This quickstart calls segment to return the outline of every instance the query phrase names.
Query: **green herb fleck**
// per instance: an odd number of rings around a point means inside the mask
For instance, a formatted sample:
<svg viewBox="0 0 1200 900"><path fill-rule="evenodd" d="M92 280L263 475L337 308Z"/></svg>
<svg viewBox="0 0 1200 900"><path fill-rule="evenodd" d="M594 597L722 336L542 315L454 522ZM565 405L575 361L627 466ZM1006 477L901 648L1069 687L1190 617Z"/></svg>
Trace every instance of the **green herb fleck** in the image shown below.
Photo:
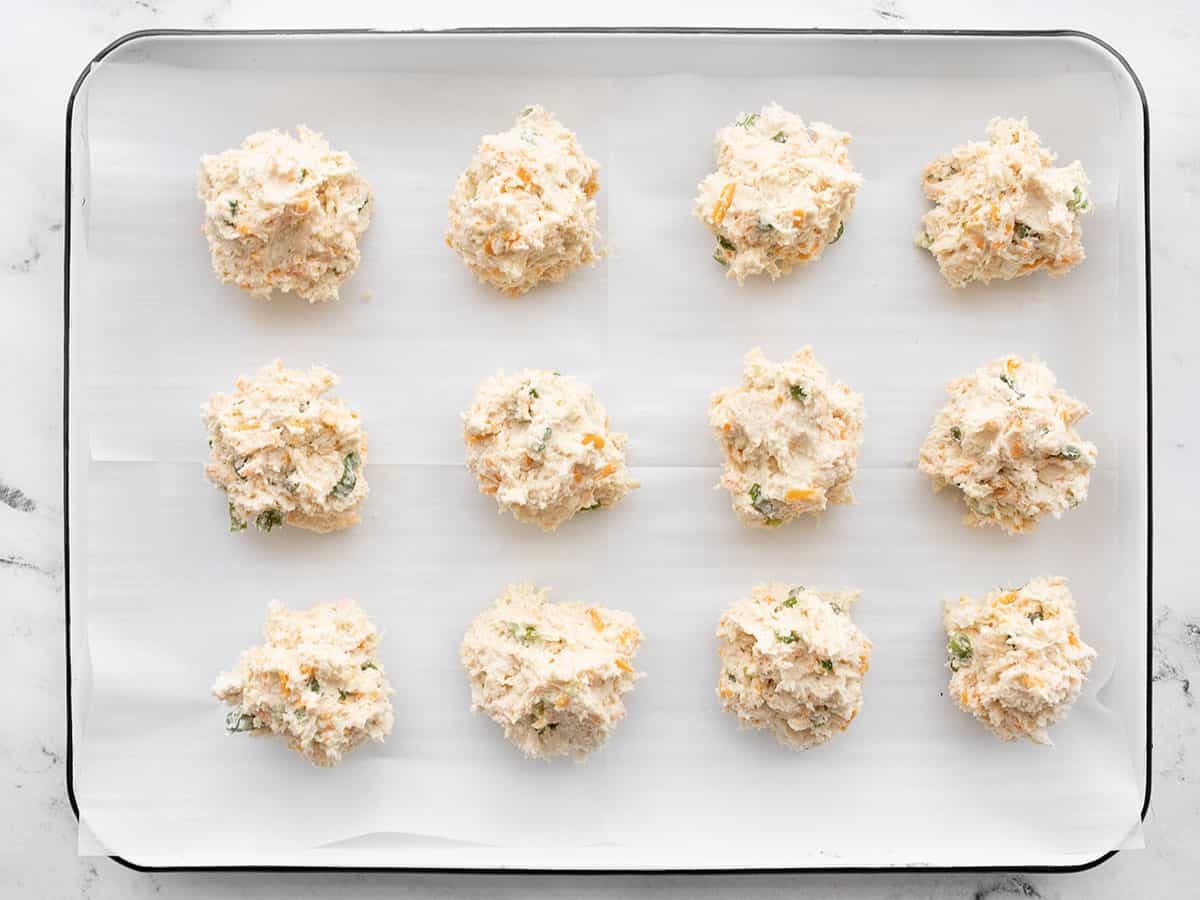
<svg viewBox="0 0 1200 900"><path fill-rule="evenodd" d="M361 213L365 208L368 204L370 200L370 196L366 197L356 210Z"/></svg>
<svg viewBox="0 0 1200 900"><path fill-rule="evenodd" d="M723 266L728 266L728 261L722 256L719 248L714 250L713 257L714 260Z"/></svg>
<svg viewBox="0 0 1200 900"><path fill-rule="evenodd" d="M1077 211L1082 211L1086 210L1089 204L1083 193L1081 186L1076 185L1073 190L1072 199L1067 201L1066 206L1070 209Z"/></svg>
<svg viewBox="0 0 1200 900"><path fill-rule="evenodd" d="M744 115L741 119L736 120L734 124L747 130L749 130L756 122L758 118L758 114L754 113L749 113Z"/></svg>
<svg viewBox="0 0 1200 900"><path fill-rule="evenodd" d="M730 672L727 676L728 681L732 683L736 683L737 681L736 676Z"/></svg>
<svg viewBox="0 0 1200 900"><path fill-rule="evenodd" d="M969 636L962 632L958 632L951 636L947 642L947 651L952 658L952 662L964 662L970 660L973 654L973 648Z"/></svg>
<svg viewBox="0 0 1200 900"><path fill-rule="evenodd" d="M773 501L762 496L761 484L756 483L751 486L748 492L753 508L766 518L765 524L770 527L776 526L782 523L782 519L775 518L772 514L774 511Z"/></svg>
<svg viewBox="0 0 1200 900"><path fill-rule="evenodd" d="M359 668L364 671L370 669L375 670L379 669L377 665L373 660L363 663Z"/></svg>
<svg viewBox="0 0 1200 900"><path fill-rule="evenodd" d="M229 528L230 532L235 532L247 529L247 523L238 517L236 513L232 502L228 502L229 524Z"/></svg>
<svg viewBox="0 0 1200 900"><path fill-rule="evenodd" d="M1020 222L1016 222L1014 226L1014 237L1018 239L1023 239L1030 236L1036 240L1040 235L1024 223Z"/></svg>
<svg viewBox="0 0 1200 900"><path fill-rule="evenodd" d="M227 714L225 721L225 725L227 732L231 734L251 731L255 730L254 719L252 715L242 713L238 710L233 710Z"/></svg>
<svg viewBox="0 0 1200 900"><path fill-rule="evenodd" d="M1056 455L1061 458L1069 460L1078 460L1082 455L1082 451L1076 446L1070 444L1062 446Z"/></svg>
<svg viewBox="0 0 1200 900"><path fill-rule="evenodd" d="M843 237L844 231L844 222L840 222L838 230L835 236L830 242L831 245L835 243Z"/></svg>
<svg viewBox="0 0 1200 900"><path fill-rule="evenodd" d="M830 659L823 659L819 661L822 668L827 672L832 672L834 667L833 661Z"/></svg>
<svg viewBox="0 0 1200 900"><path fill-rule="evenodd" d="M717 239L721 248L732 253L736 253L736 247L728 238L719 235Z"/></svg>
<svg viewBox="0 0 1200 900"><path fill-rule="evenodd" d="M529 387L529 393L532 398L537 399L540 395L535 387Z"/></svg>
<svg viewBox="0 0 1200 900"><path fill-rule="evenodd" d="M283 524L283 515L278 509L269 509L259 514L256 519L255 525L258 530L263 533L270 533L274 528Z"/></svg>
<svg viewBox="0 0 1200 900"><path fill-rule="evenodd" d="M235 199L228 201L229 210L230 216L235 218L237 215L239 205L239 201Z"/></svg>
<svg viewBox="0 0 1200 900"><path fill-rule="evenodd" d="M307 168L302 168L300 175L300 182L303 182L307 176L308 172Z"/></svg>
<svg viewBox="0 0 1200 900"><path fill-rule="evenodd" d="M961 441L963 436L962 429L958 426L952 426L949 431L949 433L953 440L957 441Z"/></svg>
<svg viewBox="0 0 1200 900"><path fill-rule="evenodd" d="M517 623L510 623L509 628L510 636L514 639L519 641L526 646L539 639L539 635L537 627L531 624L521 625Z"/></svg>
<svg viewBox="0 0 1200 900"><path fill-rule="evenodd" d="M530 450L534 453L542 454L546 450L547 444L552 434L552 429L550 426L546 426L539 441L530 447Z"/></svg>
<svg viewBox="0 0 1200 900"><path fill-rule="evenodd" d="M1009 374L1002 374L998 378L1015 393L1020 397L1025 397L1024 393L1018 389L1014 380Z"/></svg>
<svg viewBox="0 0 1200 900"><path fill-rule="evenodd" d="M1043 610L1039 607L1035 612L1028 614L1028 620L1032 623L1043 620L1044 616Z"/></svg>
<svg viewBox="0 0 1200 900"><path fill-rule="evenodd" d="M782 643L789 644L796 642L799 638L798 634L794 631L792 631L785 635L778 632L775 633L776 639Z"/></svg>
<svg viewBox="0 0 1200 900"><path fill-rule="evenodd" d="M581 512L586 511L591 511L600 508L601 504L597 501L588 506L581 507L579 511Z"/></svg>
<svg viewBox="0 0 1200 900"><path fill-rule="evenodd" d="M782 143L787 143L787 135L781 130L772 136L771 140L775 142Z"/></svg>
<svg viewBox="0 0 1200 900"><path fill-rule="evenodd" d="M760 231L767 232L776 230L774 224L759 219L757 222L757 227Z"/></svg>
<svg viewBox="0 0 1200 900"><path fill-rule="evenodd" d="M336 483L331 492L333 496L344 498L352 494L357 482L356 470L361 466L361 457L355 450L345 455L343 462L343 472L340 480Z"/></svg>
<svg viewBox="0 0 1200 900"><path fill-rule="evenodd" d="M319 693L321 688L319 683L315 676L311 676L305 684L310 691Z"/></svg>
<svg viewBox="0 0 1200 900"><path fill-rule="evenodd" d="M347 700L350 696L348 692L343 689L338 689L339 697L340 700L343 701Z"/></svg>
<svg viewBox="0 0 1200 900"><path fill-rule="evenodd" d="M803 387L799 385L791 385L788 389L793 400L799 401L803 401L807 399L807 393Z"/></svg>

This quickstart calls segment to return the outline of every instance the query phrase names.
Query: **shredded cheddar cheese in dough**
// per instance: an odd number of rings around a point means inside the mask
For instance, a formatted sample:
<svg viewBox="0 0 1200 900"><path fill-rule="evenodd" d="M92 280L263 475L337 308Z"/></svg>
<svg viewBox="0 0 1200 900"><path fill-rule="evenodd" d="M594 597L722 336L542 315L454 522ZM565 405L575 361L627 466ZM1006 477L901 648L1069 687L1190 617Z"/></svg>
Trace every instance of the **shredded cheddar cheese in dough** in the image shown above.
<svg viewBox="0 0 1200 900"><path fill-rule="evenodd" d="M550 371L526 369L507 376L502 372L483 381L470 408L462 415L467 467L478 479L480 492L494 496L501 512L508 510L520 521L536 524L548 532L581 512L612 506L640 484L630 476L625 459L626 434L610 431L607 413L588 386L571 377Z"/></svg>
<svg viewBox="0 0 1200 900"><path fill-rule="evenodd" d="M803 750L824 744L848 727L861 709L863 682L873 646L848 616L859 591L825 592L779 583L757 585L748 597L738 601L722 615L717 631L721 664L717 692L725 709L736 716L740 727L767 730L790 749Z"/></svg>
<svg viewBox="0 0 1200 900"><path fill-rule="evenodd" d="M393 715L389 695L394 693L377 658L378 632L356 602L344 598L336 603L319 604L306 611L292 611L275 600L269 605L263 633L264 644L245 650L234 669L219 676L212 690L215 696L234 707L225 720L229 733L275 734L286 739L289 746L317 766L332 767L369 738L380 742L392 731Z"/></svg>
<svg viewBox="0 0 1200 900"><path fill-rule="evenodd" d="M919 469L931 478L935 492L950 485L961 490L967 511L963 522L974 527L996 525L1011 535L1032 530L1047 513L1056 517L1087 500L1090 477L1098 456L1095 445L1081 439L1074 426L1090 411L1086 405L1057 387L1054 373L1037 358L1027 362L1015 354L996 359L974 373L952 381L945 388L951 399L938 413L919 453Z"/></svg>
<svg viewBox="0 0 1200 900"><path fill-rule="evenodd" d="M547 759L569 755L580 761L605 743L626 713L622 697L643 676L631 663L643 638L632 615L622 611L575 603L551 603L548 590L526 583L508 586L493 606L478 615L466 631L459 654L471 682L472 710L484 712L503 728L505 737L529 757Z"/></svg>
<svg viewBox="0 0 1200 900"><path fill-rule="evenodd" d="M1064 167L1054 167L1055 154L1041 146L1039 136L1028 127L1027 121L995 118L987 125L988 142L969 142L934 160L926 167L923 180L925 195L937 205L922 217L923 229L915 242L933 254L946 281L953 287L962 287L973 281L1006 280L1044 270L1055 277L1064 275L1086 258L1081 242L1081 216L1093 209L1087 190L1089 182L1078 160Z"/></svg>
<svg viewBox="0 0 1200 900"><path fill-rule="evenodd" d="M202 158L198 192L205 205L204 231L209 243L213 268L224 283L234 283L251 295L269 299L273 291L294 292L313 303L338 299L340 285L356 270L360 257L358 242L370 225L372 190L358 174L356 164L347 153L332 150L323 136L300 125L296 137L280 131L265 131L248 136L239 148Z"/></svg>
<svg viewBox="0 0 1200 900"><path fill-rule="evenodd" d="M980 600L965 596L945 603L944 624L948 640L949 694L963 711L970 713L1001 740L1008 741L1023 737L1037 743L1050 744L1047 728L1064 717L1078 697L1097 652L1080 639L1073 598L1063 577L1037 577L1018 589L996 589Z"/></svg>
<svg viewBox="0 0 1200 900"><path fill-rule="evenodd" d="M349 410L340 398L324 396L337 382L336 375L319 366L306 371L285 369L278 359L254 376L239 376L233 394L215 393L203 408L210 449L204 475L228 496L231 532L245 529L250 523L265 533L285 523L321 533L347 528L359 521L359 507L369 491L364 469L367 458L367 439L357 412Z"/></svg>
<svg viewBox="0 0 1200 900"><path fill-rule="evenodd" d="M600 258L594 246L598 240L596 196L600 164L583 153L575 134L561 124L551 113L537 105L525 107L510 130L485 136L474 158L458 180L450 200L446 243L481 280L511 296L520 296L543 281L563 281L571 272Z"/></svg>
<svg viewBox="0 0 1200 900"><path fill-rule="evenodd" d="M716 440L726 459L720 485L730 492L734 511L744 525L774 527L807 514L818 514L830 504L853 503L851 484L856 472L864 418L862 397L840 382L832 380L807 347L782 363L769 362L758 347L747 352L741 386L720 391L712 397L709 419Z"/></svg>
<svg viewBox="0 0 1200 900"><path fill-rule="evenodd" d="M838 241L852 212L862 176L852 168L847 149L851 136L823 123L806 124L800 117L772 103L759 113L743 114L736 122L720 129L716 136L717 170L700 182L693 213L709 227L718 242L713 256L741 286L748 276L765 273L774 280L789 273L794 266L819 259L828 245Z"/></svg>

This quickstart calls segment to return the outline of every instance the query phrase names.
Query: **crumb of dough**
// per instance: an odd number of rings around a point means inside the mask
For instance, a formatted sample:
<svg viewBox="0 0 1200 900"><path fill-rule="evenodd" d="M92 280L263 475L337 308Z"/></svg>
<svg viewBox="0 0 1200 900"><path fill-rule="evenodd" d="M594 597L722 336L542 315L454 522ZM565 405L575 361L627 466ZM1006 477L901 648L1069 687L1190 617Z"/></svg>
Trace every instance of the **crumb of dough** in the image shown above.
<svg viewBox="0 0 1200 900"><path fill-rule="evenodd" d="M373 291L367 290L362 293L361 298L362 302L367 303L371 302L374 296Z"/></svg>
<svg viewBox="0 0 1200 900"><path fill-rule="evenodd" d="M1097 459L1097 446L1081 439L1074 427L1090 411L1086 405L1057 387L1054 373L1036 357L1027 362L1017 355L1008 355L946 385L950 400L938 413L919 453L919 469L931 478L935 492L950 485L961 490L967 509L963 522L974 527L995 525L1012 535L1033 530L1044 515L1057 517L1087 500L1090 476Z"/></svg>
<svg viewBox="0 0 1200 900"><path fill-rule="evenodd" d="M828 245L840 239L854 207L856 192L864 179L851 165L847 149L852 136L823 123L806 124L800 117L772 103L757 113L742 114L734 123L718 130L715 143L718 169L700 182L693 213L709 227L718 242L712 257L742 286L747 276L766 273L774 280L790 272L794 265L818 260Z"/></svg>
<svg viewBox="0 0 1200 900"><path fill-rule="evenodd" d="M228 733L275 734L287 739L288 746L317 766L330 767L370 738L382 742L393 728L393 714L389 696L394 693L376 656L379 634L357 602L345 598L335 603L321 603L305 611L292 611L276 600L269 605L263 635L265 643L244 651L233 670L220 674L211 690L216 697L234 707L225 718Z"/></svg>
<svg viewBox="0 0 1200 900"><path fill-rule="evenodd" d="M776 582L757 585L747 598L739 600L722 614L716 634L723 642L719 649L721 664L716 691L725 709L736 716L740 727L767 730L790 749L803 750L827 743L851 724L861 708L863 683L873 645L850 619L849 610L859 596L859 591L828 592Z"/></svg>
<svg viewBox="0 0 1200 900"><path fill-rule="evenodd" d="M709 419L715 438L726 458L720 485L730 492L734 511L745 526L774 527L808 514L819 514L830 504L853 503L851 483L856 472L858 451L863 440L863 398L841 382L832 380L807 346L783 363L771 363L757 347L746 353L742 383L737 387L720 391L712 397Z"/></svg>
<svg viewBox="0 0 1200 900"><path fill-rule="evenodd" d="M580 761L604 744L627 712L621 698L644 675L631 664L643 638L631 613L572 602L551 603L548 589L526 583L508 586L494 604L474 619L463 638L459 656L471 680L472 710L484 712L503 728L506 738L531 758L549 759L569 755Z"/></svg>
<svg viewBox="0 0 1200 900"><path fill-rule="evenodd" d="M213 268L223 283L234 283L253 296L270 299L273 291L293 292L313 303L338 299L339 287L357 268L360 257L358 242L371 222L372 188L357 174L357 165L347 153L332 150L323 135L299 125L296 137L276 130L254 133L244 140L241 147L202 158L197 193L206 206L203 231L209 242Z"/></svg>
<svg viewBox="0 0 1200 900"><path fill-rule="evenodd" d="M478 479L480 492L495 496L499 511L509 510L518 521L536 524L548 532L581 512L610 507L639 485L629 474L625 459L626 434L610 431L607 413L590 388L572 377L551 371L527 369L507 376L502 372L483 381L470 408L462 415L467 467Z"/></svg>
<svg viewBox="0 0 1200 900"><path fill-rule="evenodd" d="M1087 188L1089 181L1079 161L1063 167L1053 167L1057 155L1042 147L1038 135L1029 129L1027 120L994 118L987 127L988 142L970 142L938 157L925 168L923 179L925 195L937 205L922 217L923 228L915 243L933 254L946 281L953 287L962 287L973 281L1007 280L1043 269L1056 278L1065 274L1086 258L1081 242L1081 215L1093 211Z"/></svg>
<svg viewBox="0 0 1200 900"><path fill-rule="evenodd" d="M594 246L598 240L596 196L600 164L583 153L575 134L539 105L525 106L511 129L484 137L473 159L460 177L450 198L446 242L481 280L510 296L520 296L542 282L561 282L573 271L600 258Z"/></svg>
<svg viewBox="0 0 1200 900"><path fill-rule="evenodd" d="M367 438L357 413L348 409L340 398L324 396L338 382L335 374L317 365L306 371L285 369L278 359L254 376L239 376L232 394L215 393L203 407L210 449L204 475L227 493L231 531L241 531L251 524L266 534L283 523L322 533L343 529L359 522L359 507L369 491L364 472L367 459Z"/></svg>
<svg viewBox="0 0 1200 900"><path fill-rule="evenodd" d="M1018 589L996 589L980 600L965 596L945 603L944 625L947 636L948 666L952 672L948 690L958 707L976 717L990 732L1007 742L1023 736L1036 743L1050 744L1046 728L1065 717L1076 700L1097 653L1080 639L1074 602L1064 577L1037 577Z"/></svg>

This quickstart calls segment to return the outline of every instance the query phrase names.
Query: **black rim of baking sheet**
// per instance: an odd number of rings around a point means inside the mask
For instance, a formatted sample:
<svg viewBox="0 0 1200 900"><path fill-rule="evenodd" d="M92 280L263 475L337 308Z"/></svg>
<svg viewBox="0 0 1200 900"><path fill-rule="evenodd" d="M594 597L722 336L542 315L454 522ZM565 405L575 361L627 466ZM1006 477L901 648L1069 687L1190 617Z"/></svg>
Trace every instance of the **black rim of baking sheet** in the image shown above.
<svg viewBox="0 0 1200 900"><path fill-rule="evenodd" d="M1148 102L1141 81L1126 59L1111 45L1092 34L1074 29L1000 30L686 27L470 27L443 29L150 29L133 31L113 41L90 60L72 87L66 110L63 325L63 449L64 587L66 685L66 785L69 802L78 822L80 817L74 786L73 696L70 585L69 426L70 400L70 296L72 185L72 127L76 97L94 67L123 45L145 38L176 37L231 37L442 35L625 35L842 36L887 37L921 36L1038 38L1043 37L1073 37L1090 41L1111 55L1130 77L1141 101L1143 126L1144 231L1147 407L1146 418L1147 459L1146 466L1147 565L1145 793L1140 819L1145 820L1151 799L1152 745L1153 515L1153 424L1150 227L1150 135ZM856 874L901 873L982 873L986 872L1071 873L1095 868L1120 852L1114 848L1085 863L1066 865L904 866L671 868L542 868L534 867L211 865L148 866L114 855L108 858L132 870L143 872L309 872L583 875Z"/></svg>

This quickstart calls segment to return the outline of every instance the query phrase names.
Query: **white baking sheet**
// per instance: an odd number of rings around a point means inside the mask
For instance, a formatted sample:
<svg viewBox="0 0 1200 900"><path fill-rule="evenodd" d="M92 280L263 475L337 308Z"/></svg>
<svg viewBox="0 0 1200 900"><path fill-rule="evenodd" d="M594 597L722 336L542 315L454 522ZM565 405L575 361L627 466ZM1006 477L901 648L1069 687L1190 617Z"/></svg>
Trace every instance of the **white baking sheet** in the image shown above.
<svg viewBox="0 0 1200 900"><path fill-rule="evenodd" d="M1146 733L1146 394L1141 112L1131 81L1110 55L1082 38L597 35L367 35L330 37L150 37L127 44L90 73L76 108L72 234L72 589L78 746L74 774L85 852L113 853L146 865L520 866L546 868L1072 865L1139 841ZM360 269L336 304L312 307L293 298L258 303L213 280L193 191L197 161L257 130L304 122L357 159L378 198ZM467 622L510 580L552 584L557 595L633 610L647 638L637 663L646 673L611 744L584 765L525 762L487 719L472 715L456 649ZM1022 540L961 527L956 496L933 497L914 456L949 379L1007 351L1041 355L1094 412L1083 431L1101 450L1088 504ZM362 413L371 438L370 493L362 526L338 535L227 533L224 497L203 480L202 401L277 355L294 367L323 362L342 376L341 394ZM918 173L932 156L982 132L991 115L1025 115L1062 160L1083 160L1097 210L1084 225L1089 261L1064 281L1036 278L953 293L910 239L925 208ZM604 166L600 199L609 259L517 302L480 287L441 242L447 193L484 132L503 129L527 102L551 107ZM866 180L844 238L817 266L739 291L710 259L711 237L689 214L695 185L712 167L711 134L736 114L772 101L853 133L852 158ZM709 393L739 379L741 354L756 344L777 358L809 342L832 373L864 394L868 421L853 507L769 533L742 529L715 484L719 457L705 424ZM395 733L332 771L314 769L276 741L227 736L208 685L258 634L269 599L297 605L354 595L385 632L381 653L397 691ZM546 535L498 515L464 470L458 416L484 375L525 366L563 369L591 383L630 442L629 460L643 487L619 506ZM862 715L834 744L798 756L761 734L739 733L716 699L715 623L722 607L769 577L864 592L855 618L875 644ZM998 743L946 698L941 600L1049 572L1071 578L1085 637L1101 654L1083 696L1048 748Z"/></svg>

